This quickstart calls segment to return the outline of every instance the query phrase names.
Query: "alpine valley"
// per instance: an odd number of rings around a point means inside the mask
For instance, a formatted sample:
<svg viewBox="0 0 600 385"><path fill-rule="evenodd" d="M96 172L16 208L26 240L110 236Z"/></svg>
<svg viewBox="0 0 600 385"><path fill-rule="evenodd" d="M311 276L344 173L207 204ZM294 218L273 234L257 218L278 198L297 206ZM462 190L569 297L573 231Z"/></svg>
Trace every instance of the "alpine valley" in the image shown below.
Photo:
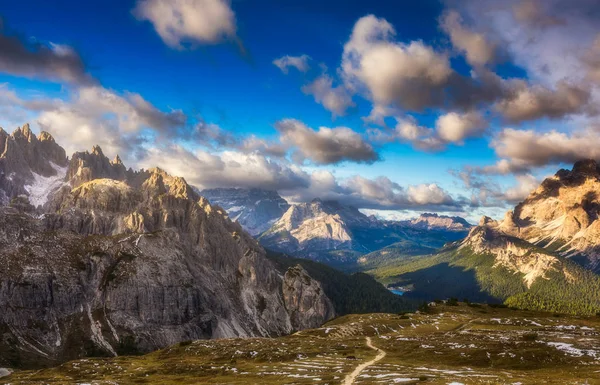
<svg viewBox="0 0 600 385"><path fill-rule="evenodd" d="M600 199L600 168L594 160L579 160L571 170L559 170L499 221L484 216L476 227L462 218L425 213L412 220L385 221L338 202L318 199L302 203L288 202L275 191L233 188L201 190L159 168L134 170L126 167L118 156L110 161L98 146L69 156L47 131L36 136L26 124L10 134L0 128L0 365L0 376L12 383L137 383L141 382L234 383L260 382L273 383L360 383L428 382L445 384L467 376L480 383L489 378L519 383L522 368L536 368L538 380L552 378L569 384L568 365L584 366L586 378L595 379L600 359L596 313L600 313ZM356 379L353 359L382 361ZM486 337L475 345L464 339L484 333ZM442 361L433 360L427 349L444 354ZM401 349L393 341L410 341ZM526 352L510 348L526 344ZM406 362L407 349L416 353Z"/></svg>

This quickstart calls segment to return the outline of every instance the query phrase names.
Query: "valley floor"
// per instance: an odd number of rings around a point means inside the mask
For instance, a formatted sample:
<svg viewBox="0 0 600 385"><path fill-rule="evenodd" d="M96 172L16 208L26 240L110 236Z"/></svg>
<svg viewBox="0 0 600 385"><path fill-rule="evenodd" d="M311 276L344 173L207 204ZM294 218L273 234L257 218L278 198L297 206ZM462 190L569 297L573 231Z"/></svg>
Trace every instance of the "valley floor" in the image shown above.
<svg viewBox="0 0 600 385"><path fill-rule="evenodd" d="M485 305L468 306L462 303L458 306L438 305L426 313L401 315L393 314L350 315L338 318L319 328L300 332L286 337L197 341L181 344L143 356L87 359L69 362L55 368L33 371L17 371L8 377L0 378L0 383L23 384L70 384L74 383L101 384L142 384L146 383L177 384L472 384L600 384L600 317L576 317L490 307Z"/></svg>

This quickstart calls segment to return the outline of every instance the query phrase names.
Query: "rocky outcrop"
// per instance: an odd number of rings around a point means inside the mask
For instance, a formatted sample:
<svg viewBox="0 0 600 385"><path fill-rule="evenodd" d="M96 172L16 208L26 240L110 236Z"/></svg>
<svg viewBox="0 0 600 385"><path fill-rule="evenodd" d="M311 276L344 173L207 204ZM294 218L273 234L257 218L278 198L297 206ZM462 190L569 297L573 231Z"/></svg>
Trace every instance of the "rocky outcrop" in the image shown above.
<svg viewBox="0 0 600 385"><path fill-rule="evenodd" d="M492 255L495 259L494 267L501 266L515 273L523 274L523 280L528 289L538 278L546 279L549 271L566 271L567 269L559 259L544 250L518 238L509 235L503 232L499 226L498 222L492 220L488 217L483 217L478 226L472 229L467 238L460 243L459 250L467 248L472 252L476 254Z"/></svg>
<svg viewBox="0 0 600 385"><path fill-rule="evenodd" d="M285 304L291 319L292 326L297 330L319 327L325 322L335 317L335 313L333 305L330 300L325 294L319 282L311 278L302 266L297 265L288 269L284 275L283 284L283 293Z"/></svg>
<svg viewBox="0 0 600 385"><path fill-rule="evenodd" d="M257 189L225 188L217 188L202 190L199 194L205 197L213 204L218 205L226 210L233 221L237 221L247 232L256 237L267 230L287 211L290 206L276 191Z"/></svg>
<svg viewBox="0 0 600 385"><path fill-rule="evenodd" d="M571 170L560 170L553 176L547 179L521 203L512 211L507 214L501 226L504 231L510 234L527 240L537 245L558 252L565 257L585 257L584 266L594 270L600 270L600 223L599 219L600 209L600 170L595 160L584 160L576 163Z"/></svg>

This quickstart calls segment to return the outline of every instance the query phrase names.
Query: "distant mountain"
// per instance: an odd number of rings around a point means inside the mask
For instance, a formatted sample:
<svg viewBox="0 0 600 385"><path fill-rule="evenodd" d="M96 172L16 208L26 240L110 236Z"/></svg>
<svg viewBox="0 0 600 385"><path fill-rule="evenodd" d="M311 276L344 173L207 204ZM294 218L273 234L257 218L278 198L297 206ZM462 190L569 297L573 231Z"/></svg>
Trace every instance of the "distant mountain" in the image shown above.
<svg viewBox="0 0 600 385"><path fill-rule="evenodd" d="M294 255L317 260L326 260L330 258L331 254L339 251L346 252L351 255L355 253L363 253L369 250L365 246L355 239L353 231L359 228L369 228L378 224L377 220L368 217L355 208L341 205L337 202L316 199L311 202L292 205L279 220L275 222L271 228L261 235L259 239L262 245L269 249ZM345 255L338 258L345 259Z"/></svg>
<svg viewBox="0 0 600 385"><path fill-rule="evenodd" d="M225 188L217 188L215 189L206 189L198 192L212 203L225 209L233 221L237 221L247 232L256 237L268 229L287 211L290 206L276 191L257 189Z"/></svg>
<svg viewBox="0 0 600 385"><path fill-rule="evenodd" d="M410 241L417 245L433 250L442 246L447 242L463 238L468 232L469 224L458 218L441 217L431 214L426 214L413 221L384 221L367 216L354 207L342 205L338 202L316 199L311 202L293 205L288 210L277 222L258 239L266 249L287 253L291 255L325 262L331 265L348 270L358 270L364 261L362 256L394 244L399 247L406 241Z"/></svg>
<svg viewBox="0 0 600 385"><path fill-rule="evenodd" d="M435 213L423 213L417 218L405 221L400 221L404 226L410 227L431 230L461 231L468 231L473 226L464 219L464 218L456 216L449 216L439 215Z"/></svg>

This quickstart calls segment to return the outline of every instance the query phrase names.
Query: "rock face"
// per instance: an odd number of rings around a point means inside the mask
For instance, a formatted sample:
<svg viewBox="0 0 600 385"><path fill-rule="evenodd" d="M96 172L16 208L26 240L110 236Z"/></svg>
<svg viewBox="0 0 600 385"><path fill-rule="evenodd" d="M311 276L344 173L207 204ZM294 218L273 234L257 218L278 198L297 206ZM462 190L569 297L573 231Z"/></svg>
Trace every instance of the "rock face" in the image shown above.
<svg viewBox="0 0 600 385"><path fill-rule="evenodd" d="M600 271L600 223L598 219L600 211L600 168L594 160L584 160L576 163L571 170L560 170L554 176L547 179L521 203L512 211L507 214L501 226L504 231L512 235L517 236L541 247L554 251L565 257L573 257L589 269Z"/></svg>
<svg viewBox="0 0 600 385"><path fill-rule="evenodd" d="M0 127L0 204L6 204L12 199L20 195L28 196L31 204L35 206L43 206L46 202L45 197L51 192L59 187L65 176L67 163L68 161L64 150L57 144L49 133L43 132L37 137L30 129L29 124L22 126L9 135Z"/></svg>
<svg viewBox="0 0 600 385"><path fill-rule="evenodd" d="M200 192L200 194L208 199L213 204L218 205L226 210L233 221L237 221L247 232L256 237L267 230L287 211L290 206L276 191L257 189L223 188L216 189L207 189Z"/></svg>
<svg viewBox="0 0 600 385"><path fill-rule="evenodd" d="M292 326L297 330L317 327L323 324L323 320L329 320L335 317L334 307L329 298L325 295L320 283L309 276L305 269L302 266L298 265L288 269L284 276L283 285L283 294L286 307L290 315Z"/></svg>
<svg viewBox="0 0 600 385"><path fill-rule="evenodd" d="M461 242L459 249L469 248L472 253L479 254L492 254L495 258L494 267L501 266L506 268L510 271L523 274L523 280L528 289L539 278L547 278L547 273L551 271L562 271L568 276L568 270L559 259L544 250L518 238L509 235L503 232L499 226L498 222L490 220L488 217L483 217L479 225L471 230L467 238Z"/></svg>
<svg viewBox="0 0 600 385"><path fill-rule="evenodd" d="M68 164L62 163L65 172L59 186L42 197L46 203L32 216L17 199L9 206L0 207L0 366L47 365L86 355L113 355L154 350L183 340L245 336L274 336L291 332L297 327L325 322L330 313L322 310L327 296L316 294L316 281L303 290L297 302L307 313L295 312L293 320L286 309L283 290L288 287L256 241L220 207L212 206L181 178L172 176L159 169L134 171L126 169L118 157L110 162L98 146L90 152L75 153ZM24 173L43 170L27 163ZM30 139L25 146L37 146L35 139ZM311 296L316 309L307 308ZM58 159L47 157L48 164Z"/></svg>

